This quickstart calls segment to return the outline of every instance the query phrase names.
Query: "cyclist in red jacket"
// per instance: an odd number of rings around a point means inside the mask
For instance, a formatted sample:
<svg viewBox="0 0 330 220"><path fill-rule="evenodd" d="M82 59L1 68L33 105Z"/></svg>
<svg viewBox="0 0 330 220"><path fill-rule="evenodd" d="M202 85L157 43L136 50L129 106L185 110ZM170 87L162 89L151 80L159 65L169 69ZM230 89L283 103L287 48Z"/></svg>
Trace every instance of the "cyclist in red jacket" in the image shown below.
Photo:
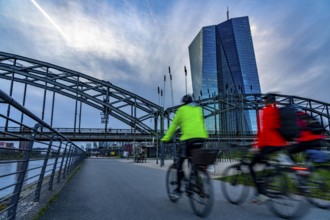
<svg viewBox="0 0 330 220"><path fill-rule="evenodd" d="M263 203L268 200L267 196L263 194L263 190L258 181L255 173L253 168L255 164L259 162L264 160L268 155L274 153L283 149L283 147L287 146L287 141L283 138L279 132L280 124L280 117L279 110L276 106L275 94L266 94L263 98L265 102L265 106L260 113L260 119L258 128L257 141L255 148L255 153L250 165L250 171L257 190L257 196L251 201L254 203L259 204Z"/></svg>
<svg viewBox="0 0 330 220"><path fill-rule="evenodd" d="M319 149L322 145L325 138L324 134L322 132L314 133L313 133L311 128L308 127L308 121L307 121L309 116L306 117L307 113L300 111L297 113L299 118L298 123L298 124L301 129L300 134L300 136L296 139L297 143L289 147L288 153L293 162L297 162L296 161L293 155L302 152L304 152L309 149Z"/></svg>

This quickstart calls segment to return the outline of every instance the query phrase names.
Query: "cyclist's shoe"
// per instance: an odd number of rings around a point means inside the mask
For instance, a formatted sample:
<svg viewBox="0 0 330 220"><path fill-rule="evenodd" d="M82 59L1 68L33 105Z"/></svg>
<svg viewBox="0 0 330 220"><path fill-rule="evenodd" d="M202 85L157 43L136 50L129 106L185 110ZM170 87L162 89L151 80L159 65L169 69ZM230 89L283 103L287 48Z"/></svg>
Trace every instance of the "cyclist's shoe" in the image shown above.
<svg viewBox="0 0 330 220"><path fill-rule="evenodd" d="M310 173L309 171L302 170L301 170L297 171L297 173L298 175L307 177L311 174Z"/></svg>
<svg viewBox="0 0 330 220"><path fill-rule="evenodd" d="M258 194L258 195L254 197L254 198L250 201L254 204L260 205L266 203L270 198L267 196L263 194Z"/></svg>
<svg viewBox="0 0 330 220"><path fill-rule="evenodd" d="M177 197L177 198L181 197L182 191L178 188L177 188L172 192L172 196Z"/></svg>
<svg viewBox="0 0 330 220"><path fill-rule="evenodd" d="M185 192L189 195L193 194L192 193L192 189L191 186L187 185L186 188Z"/></svg>
<svg viewBox="0 0 330 220"><path fill-rule="evenodd" d="M294 164L294 162L288 155L281 153L280 155L279 153L278 160L280 165L284 165L289 166Z"/></svg>

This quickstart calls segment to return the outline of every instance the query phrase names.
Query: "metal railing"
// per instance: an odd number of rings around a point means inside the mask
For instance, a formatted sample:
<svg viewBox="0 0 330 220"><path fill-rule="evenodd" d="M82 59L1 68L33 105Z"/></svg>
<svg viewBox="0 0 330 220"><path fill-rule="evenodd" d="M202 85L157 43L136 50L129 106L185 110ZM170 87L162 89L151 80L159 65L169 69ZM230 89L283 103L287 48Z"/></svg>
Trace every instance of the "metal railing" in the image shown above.
<svg viewBox="0 0 330 220"><path fill-rule="evenodd" d="M205 143L203 148L210 149L215 149L220 150L221 153L219 154L217 159L216 160L217 162L226 161L232 162L237 161L241 158L241 156L246 154L248 153L250 148L252 148L253 142L251 141L242 142L233 140L234 141L230 141L226 140L222 141L221 139L215 140L217 139L207 139ZM164 154L165 159L175 159L177 154L178 154L179 150L177 146L178 141L177 139L175 143L171 142L167 143L165 141L164 146Z"/></svg>
<svg viewBox="0 0 330 220"><path fill-rule="evenodd" d="M13 99L0 89L0 126L11 125L19 128L24 136L19 133L4 129L0 130L0 134L4 134L9 137L12 136L18 137L18 141L4 141L0 142L0 219L10 219L23 218L27 211L31 209L40 201L41 197L51 191L63 181L86 157L86 152L80 148L74 143L67 139L60 133L51 127ZM52 131L52 136L46 138L48 141L39 141L35 139L36 135L49 135L42 130ZM20 115L21 120L14 119L13 115L9 115L9 108L14 108L13 114Z"/></svg>
<svg viewBox="0 0 330 220"><path fill-rule="evenodd" d="M232 162L239 161L243 155L252 154L250 150L252 149L256 142L251 139L245 139L244 141L240 141L237 139L230 140L224 139L210 139L210 138L205 141L203 148L210 149L215 149L221 151L216 159L217 162ZM172 159L174 160L179 152L177 144L181 141L175 138L172 140L176 142L163 142L164 152L164 159ZM328 139L325 140L320 147L324 151L330 152L330 143Z"/></svg>

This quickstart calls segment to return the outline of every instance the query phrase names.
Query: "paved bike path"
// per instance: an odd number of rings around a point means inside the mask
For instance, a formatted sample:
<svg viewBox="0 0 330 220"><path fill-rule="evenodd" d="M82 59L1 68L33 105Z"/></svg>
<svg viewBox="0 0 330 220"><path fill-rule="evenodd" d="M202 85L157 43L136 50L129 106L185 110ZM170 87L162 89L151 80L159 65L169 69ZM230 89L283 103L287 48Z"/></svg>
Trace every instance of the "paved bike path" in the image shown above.
<svg viewBox="0 0 330 220"><path fill-rule="evenodd" d="M57 200L51 204L45 213L40 219L43 220L55 219L61 220L114 219L147 219L158 220L169 219L188 220L201 219L195 216L190 206L188 198L185 196L176 203L169 202L165 188L166 161L164 167L154 166L148 163L156 163L156 161L147 161L146 164L137 164L132 161L125 161L114 159L87 159L84 163L81 168L64 187L58 196ZM230 220L243 219L250 220L279 219L272 214L265 205L259 206L253 205L247 202L240 206L231 205L226 201L221 192L219 181L213 181L215 196L215 201L212 212L206 219L217 219ZM301 219L305 220L309 219L330 220L330 211L310 208L309 212Z"/></svg>

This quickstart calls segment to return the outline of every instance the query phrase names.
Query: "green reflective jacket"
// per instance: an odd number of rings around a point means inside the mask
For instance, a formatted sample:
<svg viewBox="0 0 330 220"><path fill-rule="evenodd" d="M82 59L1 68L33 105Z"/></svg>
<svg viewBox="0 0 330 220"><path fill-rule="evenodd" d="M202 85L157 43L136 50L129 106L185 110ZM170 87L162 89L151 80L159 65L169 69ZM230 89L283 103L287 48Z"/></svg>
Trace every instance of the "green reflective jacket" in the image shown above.
<svg viewBox="0 0 330 220"><path fill-rule="evenodd" d="M180 128L182 134L180 138L181 142L182 141L194 138L208 138L208 134L206 128L205 129L204 119L202 111L202 108L194 103L190 103L181 107L177 110L176 114L171 124L163 138L162 137L161 141L170 141L171 138L175 132L177 128Z"/></svg>

